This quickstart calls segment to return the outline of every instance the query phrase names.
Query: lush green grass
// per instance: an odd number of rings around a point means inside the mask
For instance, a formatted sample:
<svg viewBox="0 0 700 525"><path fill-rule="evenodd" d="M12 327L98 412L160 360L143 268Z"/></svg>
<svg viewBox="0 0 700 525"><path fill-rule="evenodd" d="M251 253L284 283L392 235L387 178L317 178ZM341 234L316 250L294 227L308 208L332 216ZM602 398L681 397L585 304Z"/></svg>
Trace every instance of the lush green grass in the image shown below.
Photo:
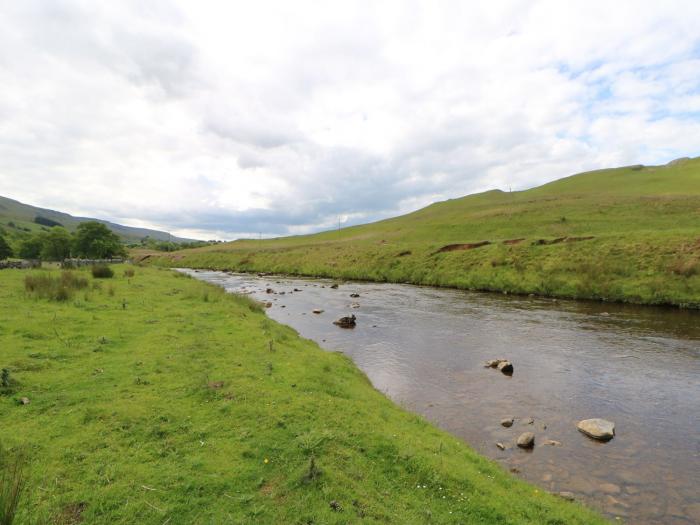
<svg viewBox="0 0 700 525"><path fill-rule="evenodd" d="M508 193L493 191L438 203L395 219L313 235L258 241L246 240L161 256L154 254L148 260L161 265L232 269L425 284L516 293L532 293L552 296L700 307L700 157L663 166L622 168L578 174L528 191ZM491 242L477 249L437 252L446 244ZM568 240L554 244L537 244L538 240L551 241L565 236ZM512 239L524 239L516 245L503 244Z"/></svg>
<svg viewBox="0 0 700 525"><path fill-rule="evenodd" d="M325 352L290 329L267 319L256 303L169 271L138 267L131 278L117 265L114 279L93 280L88 270L73 270L89 282L66 301L39 299L24 290L25 271L0 270L0 368L10 369L12 385L0 395L0 440L12 450L24 449L29 462L17 523L73 523L79 515L85 523L209 524L214 523L371 523L596 524L604 521L587 509L550 495L516 479L456 439L396 406L371 386L365 376L342 354ZM17 402L23 396L32 402L27 406Z"/></svg>

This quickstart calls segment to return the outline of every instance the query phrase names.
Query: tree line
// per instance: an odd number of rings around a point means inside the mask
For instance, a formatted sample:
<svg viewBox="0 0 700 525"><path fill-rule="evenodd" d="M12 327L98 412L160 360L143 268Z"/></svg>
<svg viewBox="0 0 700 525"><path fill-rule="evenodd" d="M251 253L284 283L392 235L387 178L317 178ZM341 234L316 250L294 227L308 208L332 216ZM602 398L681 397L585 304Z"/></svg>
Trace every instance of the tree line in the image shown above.
<svg viewBox="0 0 700 525"><path fill-rule="evenodd" d="M24 259L35 259L55 261L61 261L70 257L97 259L103 259L126 256L126 250L118 236L105 225L96 221L88 221L79 224L75 232L71 233L62 226L55 226L46 231L37 233L21 241L15 251L4 238L0 235L0 260L15 256Z"/></svg>

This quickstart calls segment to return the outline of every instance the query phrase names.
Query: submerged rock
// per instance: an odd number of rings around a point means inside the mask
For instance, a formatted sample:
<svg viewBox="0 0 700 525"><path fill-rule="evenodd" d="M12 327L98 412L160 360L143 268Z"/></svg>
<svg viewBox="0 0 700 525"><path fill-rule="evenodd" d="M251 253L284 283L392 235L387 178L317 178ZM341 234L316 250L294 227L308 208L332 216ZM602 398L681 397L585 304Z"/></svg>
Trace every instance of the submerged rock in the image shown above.
<svg viewBox="0 0 700 525"><path fill-rule="evenodd" d="M350 296L352 298L359 298L360 296L360 294L358 293L351 293Z"/></svg>
<svg viewBox="0 0 700 525"><path fill-rule="evenodd" d="M521 448L529 449L534 447L535 439L535 435L531 432L525 432L519 436L516 442L517 446Z"/></svg>
<svg viewBox="0 0 700 525"><path fill-rule="evenodd" d="M336 283L335 283L330 286L331 289L338 289L339 285Z"/></svg>
<svg viewBox="0 0 700 525"><path fill-rule="evenodd" d="M342 328L354 328L356 325L356 318L354 314L350 316L346 316L342 317L332 323Z"/></svg>
<svg viewBox="0 0 700 525"><path fill-rule="evenodd" d="M590 437L597 440L603 441L607 441L613 438L615 434L615 426L613 422L598 418L594 418L592 419L582 420L577 425L578 430Z"/></svg>
<svg viewBox="0 0 700 525"><path fill-rule="evenodd" d="M502 361L498 364L497 368L503 373L508 375L512 374L514 370L513 365L510 361Z"/></svg>
<svg viewBox="0 0 700 525"><path fill-rule="evenodd" d="M312 310L312 313L316 314L320 314L324 312L324 310L322 309L317 308Z"/></svg>

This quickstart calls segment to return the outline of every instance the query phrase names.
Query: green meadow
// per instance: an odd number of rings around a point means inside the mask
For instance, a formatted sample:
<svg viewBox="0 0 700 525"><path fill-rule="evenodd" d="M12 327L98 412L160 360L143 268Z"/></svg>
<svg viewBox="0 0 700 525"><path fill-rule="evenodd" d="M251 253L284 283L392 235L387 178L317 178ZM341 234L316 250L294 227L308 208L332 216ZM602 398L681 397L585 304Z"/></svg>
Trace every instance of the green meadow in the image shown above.
<svg viewBox="0 0 700 525"><path fill-rule="evenodd" d="M324 351L292 330L267 318L257 303L166 269L114 266L113 278L94 278L89 270L0 271L0 367L6 370L0 395L0 439L6 461L23 456L24 481L15 524L215 524L223 523L280 524L389 523L538 524L561 525L605 523L599 516L576 503L568 502L516 479L496 464L476 454L467 445L399 407L376 390L346 356Z"/></svg>
<svg viewBox="0 0 700 525"><path fill-rule="evenodd" d="M311 235L264 240L245 240L167 254L139 251L136 256L157 265L280 273L338 278L411 283L498 292L651 304L662 304L700 308L700 158L683 159L661 166L636 166L583 173L528 190L515 192L492 191L438 203L398 218Z"/></svg>

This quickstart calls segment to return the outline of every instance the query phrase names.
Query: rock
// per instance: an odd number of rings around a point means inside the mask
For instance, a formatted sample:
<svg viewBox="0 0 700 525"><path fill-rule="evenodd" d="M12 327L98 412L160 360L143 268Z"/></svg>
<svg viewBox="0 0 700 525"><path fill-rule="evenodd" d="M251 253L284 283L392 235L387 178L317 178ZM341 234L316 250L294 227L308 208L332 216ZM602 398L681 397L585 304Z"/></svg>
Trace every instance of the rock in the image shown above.
<svg viewBox="0 0 700 525"><path fill-rule="evenodd" d="M324 312L324 311L325 310L316 308L312 310L312 313L316 314L320 314Z"/></svg>
<svg viewBox="0 0 700 525"><path fill-rule="evenodd" d="M30 402L29 398L25 397L21 397L19 400L19 403L22 405L29 405L30 403Z"/></svg>
<svg viewBox="0 0 700 525"><path fill-rule="evenodd" d="M500 442L497 442L496 445L500 450L505 450L505 448L506 448L504 444Z"/></svg>
<svg viewBox="0 0 700 525"><path fill-rule="evenodd" d="M502 361L498 364L497 368L503 373L509 375L513 373L513 366L511 362L509 361Z"/></svg>
<svg viewBox="0 0 700 525"><path fill-rule="evenodd" d="M602 441L607 441L613 438L615 434L615 426L613 422L598 418L592 418L594 419L581 420L577 425L578 430L594 439Z"/></svg>
<svg viewBox="0 0 700 525"><path fill-rule="evenodd" d="M525 432L520 435L517 439L516 443L518 447L522 448L529 449L534 447L535 439L535 435L531 432Z"/></svg>
<svg viewBox="0 0 700 525"><path fill-rule="evenodd" d="M603 492L607 494L619 494L621 490L619 486L615 484L611 483L604 483L600 485L599 484L599 489Z"/></svg>
<svg viewBox="0 0 700 525"><path fill-rule="evenodd" d="M509 417L501 420L500 424L504 427L508 428L512 426L514 422L514 418L510 417Z"/></svg>
<svg viewBox="0 0 700 525"><path fill-rule="evenodd" d="M271 308L272 306L272 302L266 302L265 304L265 308Z"/></svg>
<svg viewBox="0 0 700 525"><path fill-rule="evenodd" d="M296 292L300 292L303 290L296 288L294 288L293 291Z"/></svg>
<svg viewBox="0 0 700 525"><path fill-rule="evenodd" d="M339 285L336 283L335 283L330 286L331 289L338 289Z"/></svg>
<svg viewBox="0 0 700 525"><path fill-rule="evenodd" d="M558 441L549 439L548 439L544 441L544 445L555 446L562 446L562 443Z"/></svg>
<svg viewBox="0 0 700 525"><path fill-rule="evenodd" d="M352 298L359 298L360 296L360 294L358 293L351 293L350 296Z"/></svg>
<svg viewBox="0 0 700 525"><path fill-rule="evenodd" d="M492 368L496 368L501 362L506 361L505 359L493 359L495 360L490 360L485 362L485 366L488 367Z"/></svg>
<svg viewBox="0 0 700 525"><path fill-rule="evenodd" d="M267 294L270 294L274 293L274 290L271 288L267 288L266 291Z"/></svg>
<svg viewBox="0 0 700 525"><path fill-rule="evenodd" d="M331 509L337 512L343 511L342 510L342 506L336 500L332 500L329 505Z"/></svg>
<svg viewBox="0 0 700 525"><path fill-rule="evenodd" d="M351 303L350 307L354 309L360 308L360 304L358 303Z"/></svg>
<svg viewBox="0 0 700 525"><path fill-rule="evenodd" d="M356 318L354 314L350 316L344 316L332 323L342 328L354 328L356 325Z"/></svg>
<svg viewBox="0 0 700 525"><path fill-rule="evenodd" d="M566 491L562 491L557 494L557 495L562 498L569 501L574 501L575 499L575 495L571 492Z"/></svg>

